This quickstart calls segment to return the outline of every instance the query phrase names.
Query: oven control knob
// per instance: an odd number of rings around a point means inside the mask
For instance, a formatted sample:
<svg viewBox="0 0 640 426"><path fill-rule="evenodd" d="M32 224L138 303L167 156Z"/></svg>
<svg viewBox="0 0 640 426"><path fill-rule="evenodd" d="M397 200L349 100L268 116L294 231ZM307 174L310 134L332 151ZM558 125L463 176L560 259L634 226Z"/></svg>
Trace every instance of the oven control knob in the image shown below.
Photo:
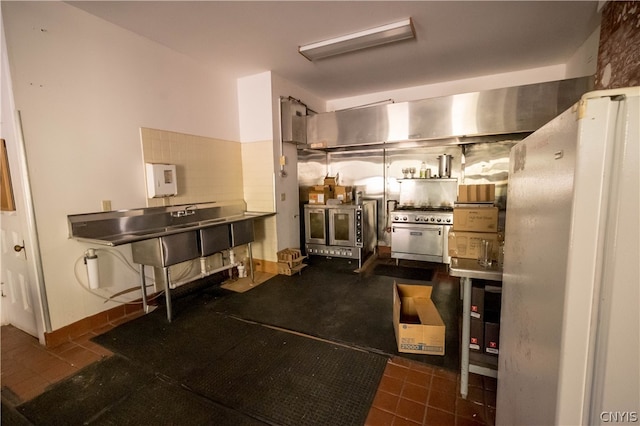
<svg viewBox="0 0 640 426"><path fill-rule="evenodd" d="M430 220L431 222L435 222L435 218L433 217L431 217Z"/></svg>
<svg viewBox="0 0 640 426"><path fill-rule="evenodd" d="M405 216L401 219L404 221L408 221L408 217L406 216Z"/></svg>
<svg viewBox="0 0 640 426"><path fill-rule="evenodd" d="M447 218L446 221L447 223L451 223L451 218Z"/></svg>
<svg viewBox="0 0 640 426"><path fill-rule="evenodd" d="M441 222L443 220L441 218L437 218L437 222Z"/></svg>
<svg viewBox="0 0 640 426"><path fill-rule="evenodd" d="M395 216L394 219L395 220L397 220L395 221L399 220L399 216Z"/></svg>

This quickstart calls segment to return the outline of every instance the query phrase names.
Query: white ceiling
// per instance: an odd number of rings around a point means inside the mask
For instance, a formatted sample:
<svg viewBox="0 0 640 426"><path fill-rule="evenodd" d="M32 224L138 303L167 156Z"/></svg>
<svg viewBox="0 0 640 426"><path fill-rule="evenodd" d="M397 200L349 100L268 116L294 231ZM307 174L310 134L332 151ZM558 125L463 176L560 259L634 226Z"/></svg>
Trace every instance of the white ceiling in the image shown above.
<svg viewBox="0 0 640 426"><path fill-rule="evenodd" d="M232 76L242 77L270 70L291 82L327 100L383 91L566 63L599 24L598 1L495 1L288 1L194 1L72 1L72 5L191 57ZM416 39L311 62L297 52L297 46L394 22L408 17L412 17L417 35Z"/></svg>

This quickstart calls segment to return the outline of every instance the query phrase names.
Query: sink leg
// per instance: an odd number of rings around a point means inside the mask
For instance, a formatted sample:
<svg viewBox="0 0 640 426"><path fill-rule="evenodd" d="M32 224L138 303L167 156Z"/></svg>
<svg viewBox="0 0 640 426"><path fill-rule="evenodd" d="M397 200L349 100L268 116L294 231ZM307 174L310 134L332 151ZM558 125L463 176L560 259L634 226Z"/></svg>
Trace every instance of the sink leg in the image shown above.
<svg viewBox="0 0 640 426"><path fill-rule="evenodd" d="M163 269L165 281L165 298L166 302L167 318L170 323L172 320L172 308L171 304L170 283L169 271L168 267L164 267Z"/></svg>
<svg viewBox="0 0 640 426"><path fill-rule="evenodd" d="M142 296L143 310L146 314L147 313L149 312L147 296L146 287L146 279L145 275L144 266L143 264L140 264L140 274L141 290Z"/></svg>
<svg viewBox="0 0 640 426"><path fill-rule="evenodd" d="M254 280L254 270L252 254L252 246L250 241L248 244L248 249L249 261L250 273L251 281L253 284Z"/></svg>

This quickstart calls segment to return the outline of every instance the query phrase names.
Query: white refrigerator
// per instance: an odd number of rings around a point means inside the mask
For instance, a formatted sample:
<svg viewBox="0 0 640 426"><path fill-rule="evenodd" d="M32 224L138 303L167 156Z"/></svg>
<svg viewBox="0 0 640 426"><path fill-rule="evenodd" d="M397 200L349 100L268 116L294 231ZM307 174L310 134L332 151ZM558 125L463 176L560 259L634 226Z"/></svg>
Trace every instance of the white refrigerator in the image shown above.
<svg viewBox="0 0 640 426"><path fill-rule="evenodd" d="M505 232L505 247L496 418L496 425L577 425L639 423L640 409L640 252L639 172L640 152L640 87L590 92L571 108L513 147L511 151Z"/></svg>

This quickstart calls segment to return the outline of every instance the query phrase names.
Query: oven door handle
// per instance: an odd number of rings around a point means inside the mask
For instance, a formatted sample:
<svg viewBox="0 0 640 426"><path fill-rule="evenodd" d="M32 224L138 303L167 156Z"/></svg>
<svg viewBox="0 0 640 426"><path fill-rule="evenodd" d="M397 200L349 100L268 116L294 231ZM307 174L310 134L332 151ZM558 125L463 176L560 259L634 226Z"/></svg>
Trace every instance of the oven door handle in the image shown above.
<svg viewBox="0 0 640 426"><path fill-rule="evenodd" d="M408 232L410 236L422 236L424 232L436 232L440 235L442 235L442 226L436 226L427 228L423 228L399 226L392 226L392 232L396 232L396 230L403 230Z"/></svg>

